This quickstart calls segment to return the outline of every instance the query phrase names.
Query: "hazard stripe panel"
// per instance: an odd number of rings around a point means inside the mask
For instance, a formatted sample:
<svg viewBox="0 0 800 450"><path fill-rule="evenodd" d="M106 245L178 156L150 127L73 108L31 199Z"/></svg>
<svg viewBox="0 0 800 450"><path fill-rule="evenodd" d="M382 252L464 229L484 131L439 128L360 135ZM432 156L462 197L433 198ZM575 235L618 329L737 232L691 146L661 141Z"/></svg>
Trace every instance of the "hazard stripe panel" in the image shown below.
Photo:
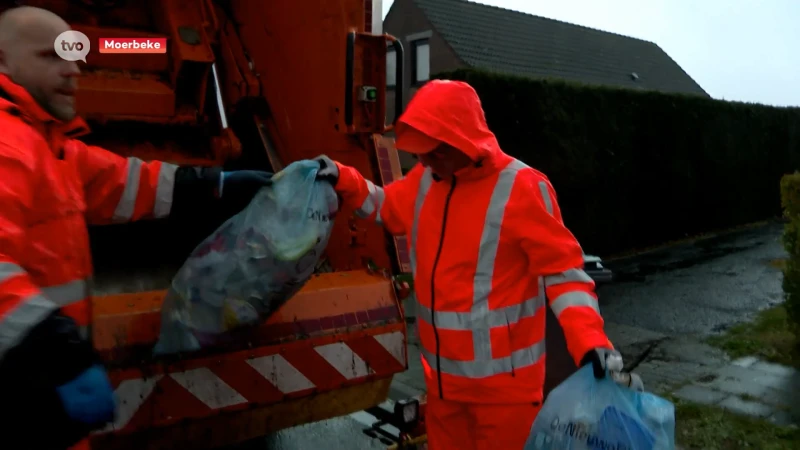
<svg viewBox="0 0 800 450"><path fill-rule="evenodd" d="M403 178L402 171L396 149L394 147L394 139L376 135L374 139L382 186L386 186L392 182ZM411 272L408 242L405 236L395 236L394 239L397 256L401 271L405 273Z"/></svg>
<svg viewBox="0 0 800 450"><path fill-rule="evenodd" d="M117 380L115 392L118 403L117 420L99 433L128 431L173 423L188 418L204 417L221 411L245 408L254 403L264 404L275 403L289 397L299 397L325 391L370 378L387 377L404 370L407 366L405 334L401 331L392 331L348 337L341 341L300 342L284 346L269 347L273 353L247 356L240 359L219 360L201 367L194 367L162 374L157 373L144 377Z"/></svg>
<svg viewBox="0 0 800 450"><path fill-rule="evenodd" d="M247 360L246 363L253 367L262 376L275 386L276 389L283 394L289 394L314 388L315 386L311 381L292 365L280 354L276 354Z"/></svg>
<svg viewBox="0 0 800 450"><path fill-rule="evenodd" d="M348 345L343 343L335 343L317 347L314 349L319 354L342 375L349 380L364 377L374 372L360 356L356 355Z"/></svg>

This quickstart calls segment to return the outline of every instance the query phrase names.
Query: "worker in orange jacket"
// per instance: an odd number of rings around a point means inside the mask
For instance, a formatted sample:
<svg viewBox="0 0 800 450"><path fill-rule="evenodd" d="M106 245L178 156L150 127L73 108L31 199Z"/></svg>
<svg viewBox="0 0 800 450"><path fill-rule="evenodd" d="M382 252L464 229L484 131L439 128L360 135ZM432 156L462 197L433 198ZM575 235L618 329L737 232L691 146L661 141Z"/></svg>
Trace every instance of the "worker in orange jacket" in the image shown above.
<svg viewBox="0 0 800 450"><path fill-rule="evenodd" d="M270 174L256 171L223 172L220 168L181 167L164 162L125 158L74 139L87 131L85 123L77 117L74 102L78 64L59 59L54 52L54 39L70 27L56 15L38 8L22 7L10 10L0 16L0 400L0 432L5 442L15 442L26 448L63 449L80 442L93 430L101 427L114 418L113 391L101 361L90 343L85 328L91 321L89 281L92 270L87 224L123 223L148 218L162 218L216 199L242 201L270 182Z"/></svg>
<svg viewBox="0 0 800 450"><path fill-rule="evenodd" d="M464 82L434 80L421 87L397 122L396 141L398 149L416 154L421 161L403 179L380 188L353 169L321 155L319 176L332 182L345 203L353 207L357 215L383 225L393 235L407 235L418 305L417 321L428 396L426 423L430 449L522 449L542 403L545 374L545 306L551 307L565 332L568 349L577 365L593 364L597 378L623 370L622 359L605 334L592 279L583 270L583 250L563 223L553 188L545 175L502 152L493 133L488 128L479 99L474 89Z"/></svg>

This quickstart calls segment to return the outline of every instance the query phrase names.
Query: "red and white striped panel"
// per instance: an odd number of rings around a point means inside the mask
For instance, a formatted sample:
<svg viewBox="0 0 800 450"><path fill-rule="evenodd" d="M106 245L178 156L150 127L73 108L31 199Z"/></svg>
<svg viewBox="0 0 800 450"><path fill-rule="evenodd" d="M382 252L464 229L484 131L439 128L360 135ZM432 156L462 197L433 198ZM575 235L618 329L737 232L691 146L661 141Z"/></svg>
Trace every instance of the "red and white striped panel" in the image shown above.
<svg viewBox="0 0 800 450"><path fill-rule="evenodd" d="M266 404L278 402L287 397L300 397L313 393L327 391L366 377L384 378L405 370L407 361L405 335L401 330L380 334L363 336L316 346L301 345L274 347L274 353L238 360L221 360L216 363L187 370L136 378L130 378L119 381L115 390L118 402L117 420L100 433L149 427L191 417L203 417L222 409L236 409L252 403Z"/></svg>
<svg viewBox="0 0 800 450"><path fill-rule="evenodd" d="M403 178L402 172L398 155L394 145L394 140L390 138L381 136L376 136L374 140L376 148L377 159L380 171L382 186L386 186L392 182ZM400 270L405 273L411 273L410 259L407 240L405 236L394 236L394 242Z"/></svg>

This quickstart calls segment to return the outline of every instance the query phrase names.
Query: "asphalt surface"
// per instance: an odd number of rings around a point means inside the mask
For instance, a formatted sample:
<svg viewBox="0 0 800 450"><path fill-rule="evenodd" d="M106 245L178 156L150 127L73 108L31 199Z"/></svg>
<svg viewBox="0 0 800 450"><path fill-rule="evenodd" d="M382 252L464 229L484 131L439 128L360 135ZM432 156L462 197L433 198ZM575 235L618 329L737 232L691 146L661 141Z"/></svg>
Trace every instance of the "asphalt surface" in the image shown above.
<svg viewBox="0 0 800 450"><path fill-rule="evenodd" d="M226 448L225 450L289 450L312 449L341 450L385 450L393 441L365 435L364 430L370 428L376 421L374 417L364 412L359 412L347 416L291 428L277 433L264 439ZM396 435L398 429L385 425L380 428L390 434Z"/></svg>
<svg viewBox="0 0 800 450"><path fill-rule="evenodd" d="M781 275L774 262L786 256L781 243L782 223L772 223L759 227L689 243L620 261L613 261L604 263L615 273L616 281L598 288L601 310L606 321L660 332L668 335L685 334L707 334L721 331L734 324L749 320L758 311L782 301Z"/></svg>
<svg viewBox="0 0 800 450"><path fill-rule="evenodd" d="M371 438L362 432L367 426L352 416L348 416L297 427L277 433L260 442L253 442L240 446L230 448L225 450L289 450L312 449L345 450L385 450L389 446L376 439Z"/></svg>

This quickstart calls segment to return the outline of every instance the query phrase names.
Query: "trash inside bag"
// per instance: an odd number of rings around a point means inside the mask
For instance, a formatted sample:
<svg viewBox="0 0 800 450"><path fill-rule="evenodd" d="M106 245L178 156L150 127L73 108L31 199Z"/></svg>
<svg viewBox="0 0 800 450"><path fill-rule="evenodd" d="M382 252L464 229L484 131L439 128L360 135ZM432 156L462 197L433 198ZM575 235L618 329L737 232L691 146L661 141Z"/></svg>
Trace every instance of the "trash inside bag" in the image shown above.
<svg viewBox="0 0 800 450"><path fill-rule="evenodd" d="M599 380L595 380L591 365L586 365L553 390L547 398L531 429L531 433L525 446L526 450L675 450L675 412L673 403L653 394L631 390L616 383L609 377Z"/></svg>
<svg viewBox="0 0 800 450"><path fill-rule="evenodd" d="M329 182L315 180L319 166L316 161L297 161L272 177L273 184L262 188L245 209L227 221L195 249L174 278L162 307L161 334L153 352L157 355L193 351L215 343L228 331L263 321L300 290L312 275L327 244L333 227L333 217L338 208L338 197Z"/></svg>

